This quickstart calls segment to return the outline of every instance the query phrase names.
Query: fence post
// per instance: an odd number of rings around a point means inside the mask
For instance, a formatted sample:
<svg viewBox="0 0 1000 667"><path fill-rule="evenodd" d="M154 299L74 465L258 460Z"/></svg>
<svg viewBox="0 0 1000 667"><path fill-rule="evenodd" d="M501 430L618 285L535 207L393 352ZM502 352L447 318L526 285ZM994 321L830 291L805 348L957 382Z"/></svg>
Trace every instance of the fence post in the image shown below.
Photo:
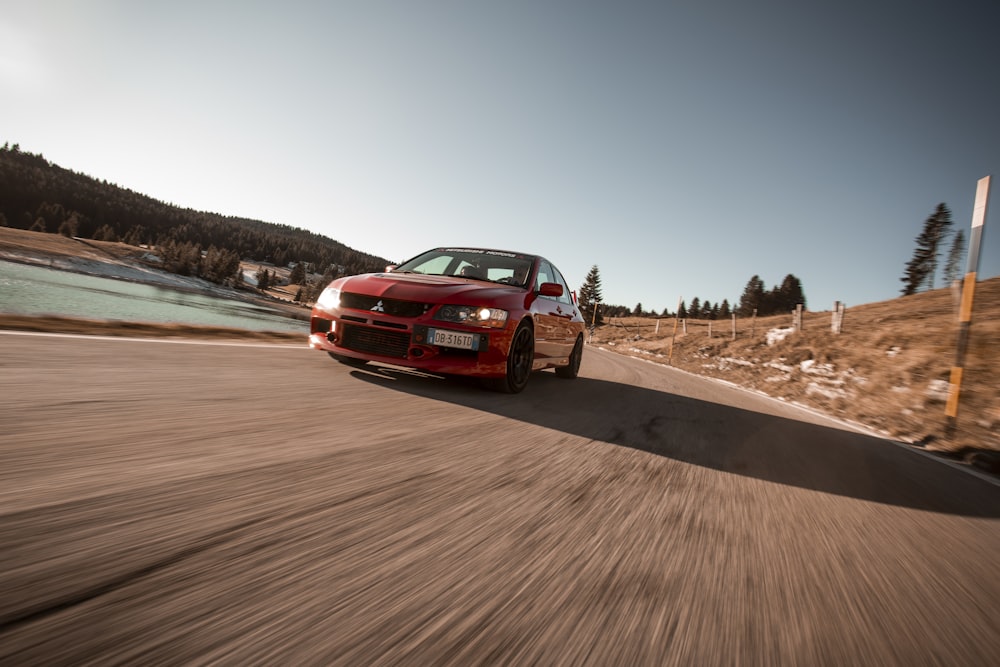
<svg viewBox="0 0 1000 667"><path fill-rule="evenodd" d="M708 322L708 337L712 339L712 322L710 319Z"/></svg>
<svg viewBox="0 0 1000 667"><path fill-rule="evenodd" d="M752 312L751 338L755 336L755 329L757 312L757 308L754 308Z"/></svg>
<svg viewBox="0 0 1000 667"><path fill-rule="evenodd" d="M732 321L732 340L736 340L737 336L736 327L736 314L732 313L731 317Z"/></svg>
<svg viewBox="0 0 1000 667"><path fill-rule="evenodd" d="M832 314L832 322L831 326L833 333L838 334L842 333L845 308L845 304L839 301L835 301L834 306L834 310Z"/></svg>
<svg viewBox="0 0 1000 667"><path fill-rule="evenodd" d="M793 327L796 333L801 332L802 328L802 304L797 304L794 312L793 321Z"/></svg>

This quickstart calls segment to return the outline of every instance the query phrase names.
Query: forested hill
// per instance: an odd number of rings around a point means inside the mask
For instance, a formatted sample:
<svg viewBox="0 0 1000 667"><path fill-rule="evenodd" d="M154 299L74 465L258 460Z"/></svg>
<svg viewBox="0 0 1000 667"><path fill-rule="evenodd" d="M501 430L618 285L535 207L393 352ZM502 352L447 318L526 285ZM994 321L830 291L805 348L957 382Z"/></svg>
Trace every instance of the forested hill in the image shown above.
<svg viewBox="0 0 1000 667"><path fill-rule="evenodd" d="M4 144L0 151L0 225L102 240L175 247L197 247L205 251L212 247L250 260L271 262L279 266L301 262L308 262L316 272L348 275L383 270L388 260L354 250L334 240L299 228L181 208L48 162L41 154L35 155Z"/></svg>

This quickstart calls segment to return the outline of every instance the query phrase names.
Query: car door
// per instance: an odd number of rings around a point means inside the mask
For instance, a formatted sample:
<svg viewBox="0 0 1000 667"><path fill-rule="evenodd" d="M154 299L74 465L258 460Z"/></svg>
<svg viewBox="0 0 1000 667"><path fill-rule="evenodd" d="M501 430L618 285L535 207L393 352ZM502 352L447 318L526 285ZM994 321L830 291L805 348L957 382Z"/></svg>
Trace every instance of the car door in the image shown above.
<svg viewBox="0 0 1000 667"><path fill-rule="evenodd" d="M573 295L564 278L557 268L552 266L554 281L563 287L563 294L558 299L560 305L555 309L559 318L558 330L558 337L561 341L563 352L560 356L569 356L581 331L580 325L574 322L579 312L573 299Z"/></svg>
<svg viewBox="0 0 1000 667"><path fill-rule="evenodd" d="M563 297L546 296L539 293L542 283L558 283L557 274L550 263L541 259L534 286L536 296L533 306L535 326L535 352L536 358L558 358L568 356L569 352L565 350L566 325L564 314L566 310L566 305L561 299L567 296L565 286Z"/></svg>

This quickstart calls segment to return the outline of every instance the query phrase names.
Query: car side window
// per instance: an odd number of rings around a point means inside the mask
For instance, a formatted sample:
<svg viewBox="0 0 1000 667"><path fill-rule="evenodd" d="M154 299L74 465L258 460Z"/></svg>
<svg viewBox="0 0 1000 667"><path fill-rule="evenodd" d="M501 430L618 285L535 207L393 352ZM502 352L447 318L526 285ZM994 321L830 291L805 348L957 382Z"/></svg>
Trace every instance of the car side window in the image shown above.
<svg viewBox="0 0 1000 667"><path fill-rule="evenodd" d="M563 295L557 299L561 302L572 305L572 295L566 282L562 275L555 267L551 267L554 274L554 278L553 282L559 283L563 288Z"/></svg>
<svg viewBox="0 0 1000 667"><path fill-rule="evenodd" d="M552 282L552 266L546 261L540 261L534 288L536 291L540 290L542 284L548 282Z"/></svg>
<svg viewBox="0 0 1000 667"><path fill-rule="evenodd" d="M546 297L562 303L571 304L571 297L565 281L556 269L547 261L541 261L539 265L539 270L535 285L535 291L539 290L542 283L556 283L562 285L563 289L563 294L559 297Z"/></svg>

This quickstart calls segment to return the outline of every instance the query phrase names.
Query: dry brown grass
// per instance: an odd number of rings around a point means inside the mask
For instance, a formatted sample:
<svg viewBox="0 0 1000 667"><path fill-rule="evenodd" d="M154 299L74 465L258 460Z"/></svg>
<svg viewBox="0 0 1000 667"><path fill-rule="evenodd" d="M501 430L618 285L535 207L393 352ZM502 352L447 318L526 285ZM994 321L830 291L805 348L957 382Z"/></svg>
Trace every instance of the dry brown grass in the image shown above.
<svg viewBox="0 0 1000 667"><path fill-rule="evenodd" d="M143 256L148 250L123 243L71 238L56 234L34 232L10 228L0 228L0 248L7 250L56 256L79 257L102 260L110 259L133 259Z"/></svg>
<svg viewBox="0 0 1000 667"><path fill-rule="evenodd" d="M949 288L847 309L842 334L831 332L832 312L805 312L802 330L768 346L767 335L769 330L792 327L791 315L737 320L737 336L733 339L731 321L714 321L710 338L708 321L688 321L686 335L680 326L672 345L673 319L660 320L658 334L654 318L616 318L596 330L593 342L614 350L703 375L718 378L780 398L800 403L873 428L901 441L930 443L928 447L959 453L973 448L1000 450L1000 390L995 373L1000 350L1000 277L977 284L972 328L961 391L957 433L951 438L944 437L946 391L939 390L949 379L955 356L958 322L956 297Z"/></svg>

